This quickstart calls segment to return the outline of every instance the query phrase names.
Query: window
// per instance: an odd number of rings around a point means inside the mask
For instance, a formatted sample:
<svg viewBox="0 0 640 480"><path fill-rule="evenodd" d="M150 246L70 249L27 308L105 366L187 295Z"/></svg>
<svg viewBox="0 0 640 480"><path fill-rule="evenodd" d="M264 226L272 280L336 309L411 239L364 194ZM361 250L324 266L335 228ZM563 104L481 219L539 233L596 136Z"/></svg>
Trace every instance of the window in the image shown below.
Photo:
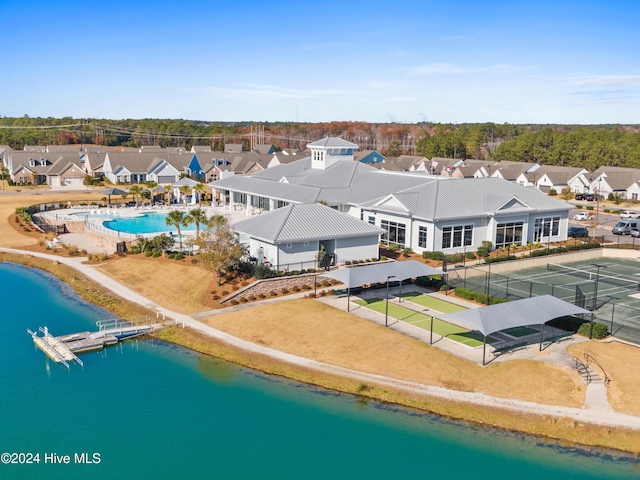
<svg viewBox="0 0 640 480"><path fill-rule="evenodd" d="M557 236L559 233L559 229L560 217L548 217L544 218L539 218L535 219L534 226L534 241L537 242L541 241L543 237Z"/></svg>
<svg viewBox="0 0 640 480"><path fill-rule="evenodd" d="M632 193L632 200L638 200L638 194L636 193Z"/></svg>
<svg viewBox="0 0 640 480"><path fill-rule="evenodd" d="M420 225L418 233L418 247L421 248L427 248L427 228Z"/></svg>
<svg viewBox="0 0 640 480"><path fill-rule="evenodd" d="M303 246L307 247L308 245L309 247L309 243L310 242L307 241L303 242Z"/></svg>
<svg viewBox="0 0 640 480"><path fill-rule="evenodd" d="M512 222L508 223L497 224L496 237L496 247L515 245L522 245L523 226L523 222Z"/></svg>
<svg viewBox="0 0 640 480"><path fill-rule="evenodd" d="M286 243L286 249L291 249L292 247L292 243Z"/></svg>
<svg viewBox="0 0 640 480"><path fill-rule="evenodd" d="M442 231L442 248L453 248L463 246L470 246L473 242L473 225L463 225L465 226L444 227Z"/></svg>
<svg viewBox="0 0 640 480"><path fill-rule="evenodd" d="M386 220L382 220L380 226L386 232L382 234L381 242L386 245L395 244L404 249L405 245L406 225L399 223Z"/></svg>
<svg viewBox="0 0 640 480"><path fill-rule="evenodd" d="M368 223L373 224L371 225L375 225L375 216L369 216L368 219Z"/></svg>

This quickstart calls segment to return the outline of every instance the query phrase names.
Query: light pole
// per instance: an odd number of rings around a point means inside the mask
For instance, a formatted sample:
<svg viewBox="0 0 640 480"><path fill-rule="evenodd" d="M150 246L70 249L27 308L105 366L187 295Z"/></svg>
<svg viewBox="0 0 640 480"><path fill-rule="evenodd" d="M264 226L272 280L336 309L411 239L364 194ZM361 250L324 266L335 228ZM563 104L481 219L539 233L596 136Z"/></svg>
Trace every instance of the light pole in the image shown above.
<svg viewBox="0 0 640 480"><path fill-rule="evenodd" d="M593 303L592 314L597 308L597 300L599 281L599 271L601 267L607 268L607 265L593 264L592 265L597 267L595 283L594 288L594 298Z"/></svg>
<svg viewBox="0 0 640 480"><path fill-rule="evenodd" d="M389 326L388 325L388 314L389 294L389 280L392 278L397 278L393 275L387 277L386 299L385 314L385 327Z"/></svg>

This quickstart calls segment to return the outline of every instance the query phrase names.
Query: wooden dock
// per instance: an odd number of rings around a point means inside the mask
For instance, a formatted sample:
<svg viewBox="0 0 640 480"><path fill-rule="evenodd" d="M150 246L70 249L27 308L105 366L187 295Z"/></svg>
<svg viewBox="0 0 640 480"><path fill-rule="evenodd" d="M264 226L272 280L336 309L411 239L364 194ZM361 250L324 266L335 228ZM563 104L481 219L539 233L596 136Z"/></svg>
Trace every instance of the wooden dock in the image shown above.
<svg viewBox="0 0 640 480"><path fill-rule="evenodd" d="M142 319L128 320L116 319L96 322L99 329L96 333L87 331L55 337L50 334L47 327L40 327L39 331L44 335L40 336L28 328L27 332L31 335L35 345L54 361L62 364L69 368L69 362L75 362L83 366L82 362L75 354L103 348L117 343L121 340L150 333L162 326L152 322L148 316Z"/></svg>

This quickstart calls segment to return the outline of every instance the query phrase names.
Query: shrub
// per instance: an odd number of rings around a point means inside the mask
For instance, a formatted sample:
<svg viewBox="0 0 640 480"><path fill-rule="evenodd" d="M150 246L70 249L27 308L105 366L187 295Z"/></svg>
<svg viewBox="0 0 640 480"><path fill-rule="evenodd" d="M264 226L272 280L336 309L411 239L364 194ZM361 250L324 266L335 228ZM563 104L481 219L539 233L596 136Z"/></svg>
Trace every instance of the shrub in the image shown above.
<svg viewBox="0 0 640 480"><path fill-rule="evenodd" d="M581 209L584 207L581 205L576 205L576 209Z"/></svg>
<svg viewBox="0 0 640 480"><path fill-rule="evenodd" d="M286 287L283 287L282 289L281 287L280 294L285 295L286 295L290 292L289 291Z"/></svg>
<svg viewBox="0 0 640 480"><path fill-rule="evenodd" d="M161 252L159 251L153 251L152 256L153 258L157 258L161 256Z"/></svg>
<svg viewBox="0 0 640 480"><path fill-rule="evenodd" d="M455 254L446 255L445 257L447 262L450 263L457 263L462 261L464 256L462 253L457 253Z"/></svg>
<svg viewBox="0 0 640 480"><path fill-rule="evenodd" d="M551 196L556 196L558 193L556 189L551 189L548 191L548 195Z"/></svg>
<svg viewBox="0 0 640 480"><path fill-rule="evenodd" d="M238 300L234 298L235 299L230 300L229 303L234 306L239 304L239 301Z"/></svg>
<svg viewBox="0 0 640 480"><path fill-rule="evenodd" d="M593 211L594 209L594 207L592 206L586 206L586 210Z"/></svg>
<svg viewBox="0 0 640 480"><path fill-rule="evenodd" d="M269 296L273 297L277 296L278 293L274 290L272 290L269 292Z"/></svg>
<svg viewBox="0 0 640 480"><path fill-rule="evenodd" d="M441 261L444 257L444 253L440 251L436 251L430 252L431 251L426 251L421 254L424 259L431 260Z"/></svg>
<svg viewBox="0 0 640 480"><path fill-rule="evenodd" d="M227 296L229 295L229 291L225 290L224 289L221 293L221 295L226 297Z"/></svg>
<svg viewBox="0 0 640 480"><path fill-rule="evenodd" d="M610 209L605 208L603 211L605 213L610 213Z"/></svg>
<svg viewBox="0 0 640 480"><path fill-rule="evenodd" d="M404 248L403 253L404 256L407 257L414 252L412 250L410 247L406 247L408 248Z"/></svg>
<svg viewBox="0 0 640 480"><path fill-rule="evenodd" d="M582 335L588 337L591 330L592 338L597 339L602 339L608 336L609 334L608 330L606 325L601 323L595 322L594 321L592 330L589 322L581 324L578 329L577 333Z"/></svg>
<svg viewBox="0 0 640 480"><path fill-rule="evenodd" d="M292 291L295 292L299 292L301 290L299 286L295 285L292 287Z"/></svg>
<svg viewBox="0 0 640 480"><path fill-rule="evenodd" d="M514 260L518 258L514 255L504 255L506 256L490 257L485 257L484 259L484 263L495 263L505 261Z"/></svg>
<svg viewBox="0 0 640 480"><path fill-rule="evenodd" d="M477 258L475 253L473 252L466 252L465 255L466 259L475 259Z"/></svg>
<svg viewBox="0 0 640 480"><path fill-rule="evenodd" d="M212 295L212 299L214 300L218 300L222 297L221 296L217 294L213 294L215 295Z"/></svg>
<svg viewBox="0 0 640 480"><path fill-rule="evenodd" d="M329 281L327 280L322 280L320 283L321 286L323 287L327 287L331 285Z"/></svg>
<svg viewBox="0 0 640 480"><path fill-rule="evenodd" d="M311 286L307 284L304 284L301 286L302 290L307 290L311 289Z"/></svg>
<svg viewBox="0 0 640 480"><path fill-rule="evenodd" d="M247 296L249 297L245 297L250 301L254 301L256 300L256 296L252 295Z"/></svg>
<svg viewBox="0 0 640 480"><path fill-rule="evenodd" d="M396 244L390 244L388 247L389 250L394 252L398 250L399 248L400 247Z"/></svg>
<svg viewBox="0 0 640 480"><path fill-rule="evenodd" d="M445 292L449 290L450 288L450 286L446 284L444 284L440 286L439 291L445 291Z"/></svg>
<svg viewBox="0 0 640 480"><path fill-rule="evenodd" d="M245 297L240 297L239 301L242 303L247 303L248 301L249 300Z"/></svg>
<svg viewBox="0 0 640 480"><path fill-rule="evenodd" d="M258 298L263 299L267 298L266 297L266 294L262 293L260 293L259 295L258 293Z"/></svg>
<svg viewBox="0 0 640 480"><path fill-rule="evenodd" d="M255 278L258 279L272 278L276 276L277 276L277 272L276 272L272 270L267 266L263 264L259 264L255 266L254 273Z"/></svg>
<svg viewBox="0 0 640 480"><path fill-rule="evenodd" d="M181 252L177 252L174 257L175 260L182 260L184 258L184 254Z"/></svg>
<svg viewBox="0 0 640 480"><path fill-rule="evenodd" d="M486 259L489 255L489 250L483 247L479 247L477 250L477 255Z"/></svg>
<svg viewBox="0 0 640 480"><path fill-rule="evenodd" d="M151 257L152 255L152 251L148 250L149 251L145 251L145 256L147 257Z"/></svg>

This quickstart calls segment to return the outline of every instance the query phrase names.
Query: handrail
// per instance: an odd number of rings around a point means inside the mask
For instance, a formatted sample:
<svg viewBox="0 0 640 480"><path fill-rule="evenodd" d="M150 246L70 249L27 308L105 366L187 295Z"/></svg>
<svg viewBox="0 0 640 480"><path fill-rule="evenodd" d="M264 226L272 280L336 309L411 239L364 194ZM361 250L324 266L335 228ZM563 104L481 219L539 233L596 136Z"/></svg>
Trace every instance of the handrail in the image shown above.
<svg viewBox="0 0 640 480"><path fill-rule="evenodd" d="M573 357L573 358L575 362L575 366L576 370L580 373L580 367L582 367L583 368L586 375L586 382L587 384L591 383L591 377L588 366L583 363L578 357L574 356Z"/></svg>
<svg viewBox="0 0 640 480"><path fill-rule="evenodd" d="M591 363L593 363L598 366L604 375L604 384L607 385L611 380L611 378L609 377L604 369L599 363L593 356L586 352L585 351L584 356L587 361L587 366Z"/></svg>

